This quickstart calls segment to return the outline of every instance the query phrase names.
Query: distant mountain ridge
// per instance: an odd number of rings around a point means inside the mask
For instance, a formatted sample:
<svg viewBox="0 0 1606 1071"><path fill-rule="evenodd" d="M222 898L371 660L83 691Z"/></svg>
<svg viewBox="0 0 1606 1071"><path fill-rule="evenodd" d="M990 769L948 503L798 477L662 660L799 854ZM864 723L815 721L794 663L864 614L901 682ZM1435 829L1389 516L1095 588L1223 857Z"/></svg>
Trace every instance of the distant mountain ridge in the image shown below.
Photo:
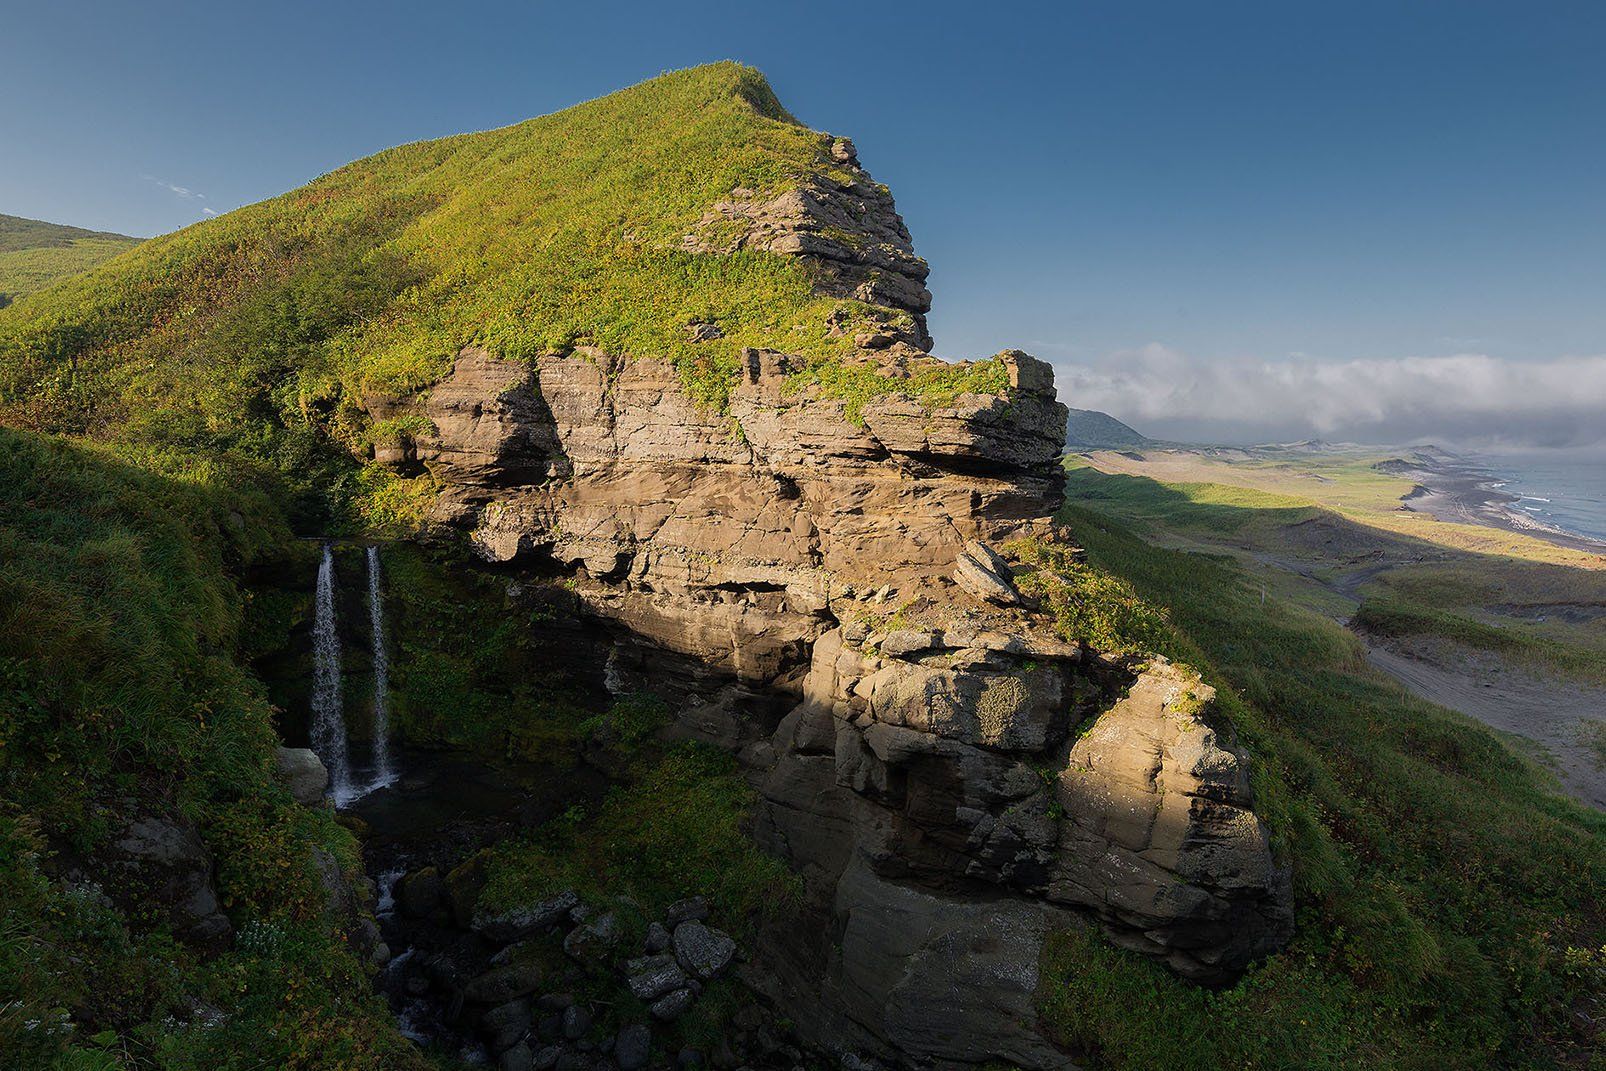
<svg viewBox="0 0 1606 1071"><path fill-rule="evenodd" d="M1070 408L1067 426L1067 447L1072 450L1145 447L1154 445L1155 441L1106 413L1099 411Z"/></svg>
<svg viewBox="0 0 1606 1071"><path fill-rule="evenodd" d="M0 213L0 308L21 297L43 290L64 278L84 272L139 243L140 239L109 232L100 232Z"/></svg>

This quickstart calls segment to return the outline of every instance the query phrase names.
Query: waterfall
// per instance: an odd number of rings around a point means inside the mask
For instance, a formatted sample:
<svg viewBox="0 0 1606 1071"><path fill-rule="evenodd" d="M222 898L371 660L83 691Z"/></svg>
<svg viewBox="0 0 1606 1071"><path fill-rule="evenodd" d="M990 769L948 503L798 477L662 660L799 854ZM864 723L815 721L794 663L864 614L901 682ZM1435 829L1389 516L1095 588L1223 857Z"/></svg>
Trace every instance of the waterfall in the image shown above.
<svg viewBox="0 0 1606 1071"><path fill-rule="evenodd" d="M312 697L312 720L310 736L313 748L328 768L332 792L337 804L350 796L350 774L347 753L347 741L342 702L342 666L340 642L336 626L334 560L332 548L325 543L317 577L314 631L314 677Z"/></svg>
<svg viewBox="0 0 1606 1071"><path fill-rule="evenodd" d="M379 554L377 546L368 546L367 561L372 654L374 682L372 731L374 771L372 788L390 783L394 778L389 751L389 714L388 655L385 644L384 623Z"/></svg>

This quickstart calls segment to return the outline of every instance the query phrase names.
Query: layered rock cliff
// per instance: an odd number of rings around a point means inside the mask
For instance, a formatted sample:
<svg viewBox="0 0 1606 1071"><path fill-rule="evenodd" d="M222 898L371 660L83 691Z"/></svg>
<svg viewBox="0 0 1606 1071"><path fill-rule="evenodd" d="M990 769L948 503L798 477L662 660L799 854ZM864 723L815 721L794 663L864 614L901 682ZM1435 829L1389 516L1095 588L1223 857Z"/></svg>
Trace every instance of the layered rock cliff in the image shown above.
<svg viewBox="0 0 1606 1071"><path fill-rule="evenodd" d="M822 290L882 305L886 330L858 339L859 353L844 363L877 389L849 398L825 388L802 359L774 350L747 349L723 411L695 401L669 360L580 346L519 362L465 346L447 377L417 399L369 399L375 417L422 416L429 425L382 455L400 469L425 465L442 484L434 521L462 533L485 560L570 576L588 609L613 629L610 681L674 694L681 731L735 749L762 799L754 834L803 874L821 934L776 933L748 979L795 1008L814 1034L903 1060L1060 1066L1066 1058L1033 1030L1037 949L1048 930L1096 917L1114 939L1202 982L1224 981L1286 939L1292 929L1288 875L1274 858L1249 792L1246 757L1215 720L1210 689L1183 667L1109 657L1063 634L1018 588L1004 548L1019 537L1064 541L1049 520L1061 501L1065 417L1048 365L1013 350L994 358L1003 390L931 394L918 385L981 366L947 366L924 351L925 272L887 195L841 150L849 176L832 188L803 188L761 204L746 190L712 208L687 248L751 247L810 259Z"/></svg>

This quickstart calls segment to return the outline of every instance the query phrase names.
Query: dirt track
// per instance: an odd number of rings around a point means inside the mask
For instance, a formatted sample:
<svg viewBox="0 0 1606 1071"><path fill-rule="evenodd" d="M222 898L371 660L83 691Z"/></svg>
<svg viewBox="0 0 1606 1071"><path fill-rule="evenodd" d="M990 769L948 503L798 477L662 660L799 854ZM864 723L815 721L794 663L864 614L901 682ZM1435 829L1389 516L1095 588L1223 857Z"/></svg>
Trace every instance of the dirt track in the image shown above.
<svg viewBox="0 0 1606 1071"><path fill-rule="evenodd" d="M1554 680L1542 680L1517 671L1481 672L1468 668L1447 669L1367 641L1367 653L1370 663L1422 698L1460 712L1498 730L1529 739L1544 748L1544 758L1569 794L1589 805L1606 811L1606 772L1595 755L1580 739L1580 722L1590 718L1606 718L1606 691L1588 689Z"/></svg>

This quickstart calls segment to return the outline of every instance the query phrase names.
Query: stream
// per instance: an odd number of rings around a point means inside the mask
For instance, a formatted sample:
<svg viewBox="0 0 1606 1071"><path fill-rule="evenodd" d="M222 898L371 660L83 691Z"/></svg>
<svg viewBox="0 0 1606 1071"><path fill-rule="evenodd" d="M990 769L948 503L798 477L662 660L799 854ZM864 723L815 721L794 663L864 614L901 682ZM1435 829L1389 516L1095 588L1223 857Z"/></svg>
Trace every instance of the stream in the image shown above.
<svg viewBox="0 0 1606 1071"><path fill-rule="evenodd" d="M485 762L451 753L392 746L383 758L390 765L390 780L342 805L338 813L360 824L365 869L378 885L377 922L392 957L377 979L405 1034L414 1041L474 1063L491 1059L479 1038L455 1022L454 1009L440 999L439 988L432 985L431 959L462 938L462 931L443 907L424 917L409 916L397 902L396 884L405 875L433 865L443 876L479 850L547 822L578 801L600 795L607 782L600 773L585 767L558 770L543 765ZM373 752L352 742L351 757L354 783L364 784L377 773Z"/></svg>

